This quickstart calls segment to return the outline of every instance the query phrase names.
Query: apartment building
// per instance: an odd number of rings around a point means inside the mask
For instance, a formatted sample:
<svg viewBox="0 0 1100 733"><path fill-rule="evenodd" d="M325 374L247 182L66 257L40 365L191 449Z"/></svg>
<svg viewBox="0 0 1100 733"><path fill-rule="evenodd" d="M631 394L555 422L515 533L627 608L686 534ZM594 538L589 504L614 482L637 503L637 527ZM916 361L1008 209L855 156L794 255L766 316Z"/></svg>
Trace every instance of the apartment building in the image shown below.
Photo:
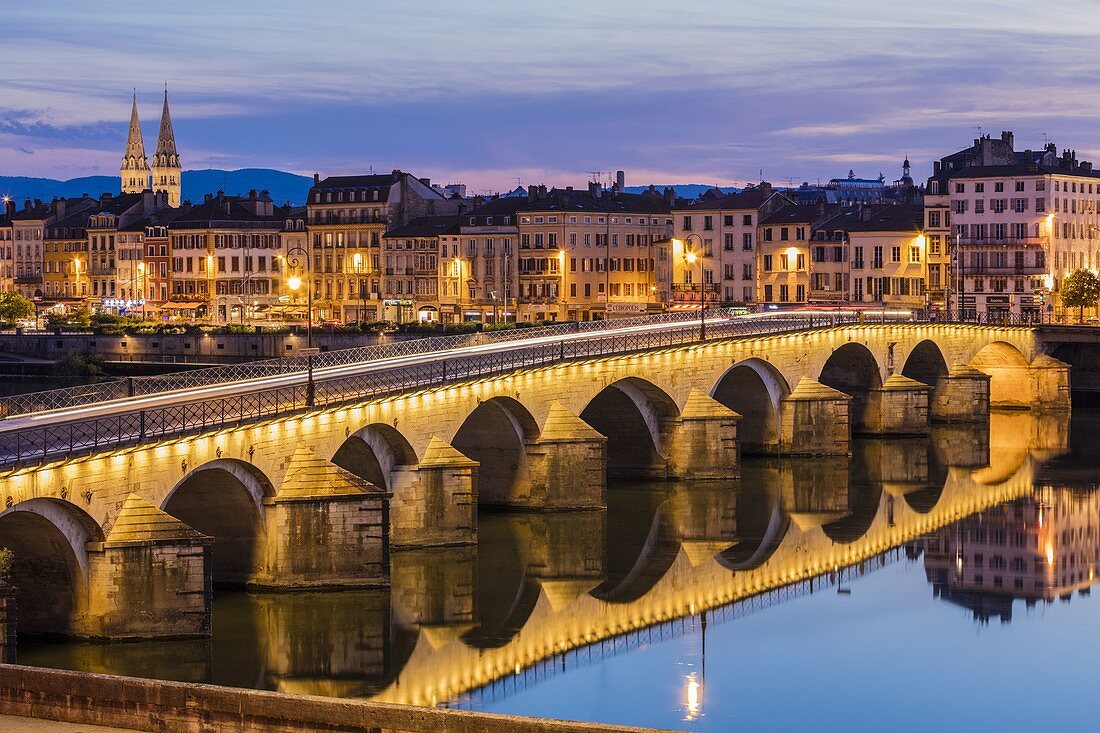
<svg viewBox="0 0 1100 733"><path fill-rule="evenodd" d="M320 318L353 319L363 310L370 320L384 317L381 303L384 276L381 255L382 237L386 231L421 217L457 214L465 203L460 199L449 199L432 188L429 179L419 179L406 172L395 170L390 173L353 176L338 176L322 179L316 174L307 199L307 221L314 275L314 302ZM359 282L366 280L369 304L361 303Z"/></svg>
<svg viewBox="0 0 1100 733"><path fill-rule="evenodd" d="M459 217L460 227L458 240L441 241L441 271L440 291L442 318L445 322L458 321L504 322L516 320L518 283L517 244L519 240L519 213L529 205L527 193L523 197L513 196L499 197L482 203Z"/></svg>
<svg viewBox="0 0 1100 733"><path fill-rule="evenodd" d="M698 284L701 276L708 302L744 305L754 304L757 299L757 239L759 222L780 208L794 203L789 197L773 190L770 183L765 182L737 193L724 194L716 189L705 193L699 200L674 207L673 212L675 242L671 264L671 307L698 306L700 291ZM690 251L697 260L689 264L685 256Z"/></svg>
<svg viewBox="0 0 1100 733"><path fill-rule="evenodd" d="M0 292L8 292L13 289L14 269L13 229L12 216L16 210L15 202L10 198L6 196L1 200L3 208L0 212Z"/></svg>
<svg viewBox="0 0 1100 733"><path fill-rule="evenodd" d="M42 290L44 299L65 304L72 307L79 307L89 295L90 284L88 274L90 240L88 233L88 223L93 211L85 209L46 225L43 247L43 279Z"/></svg>
<svg viewBox="0 0 1100 733"><path fill-rule="evenodd" d="M810 248L810 302L822 304L868 303L891 308L926 310L929 305L926 287L927 269L927 238L923 230L923 208L907 204L866 204L846 207L830 217L816 223L812 230Z"/></svg>
<svg viewBox="0 0 1100 733"><path fill-rule="evenodd" d="M811 281L810 254L811 234L815 226L829 218L837 211L836 207L829 207L824 204L795 204L781 207L760 221L758 226L757 299L763 305L806 305L809 301Z"/></svg>
<svg viewBox="0 0 1100 733"><path fill-rule="evenodd" d="M619 184L607 190L594 181L585 191L571 188L547 190L543 185L529 189L528 203L519 213L519 241L517 253L518 317L522 320L589 320L663 310L669 301L670 239L673 228L671 206L674 202L671 190L662 193L652 189L640 194L623 193Z"/></svg>
<svg viewBox="0 0 1100 733"><path fill-rule="evenodd" d="M441 320L440 286L441 282L441 251L444 246L443 237L453 237L459 233L459 215L435 217L421 217L387 231L382 238L381 254L383 263L382 319L399 322L435 322ZM365 305L366 293L360 293L360 302Z"/></svg>
<svg viewBox="0 0 1100 733"><path fill-rule="evenodd" d="M216 195L207 194L204 201L172 220L169 225L169 249L172 259L170 274L172 310L184 315L203 317L217 323L242 322L277 304L281 289L282 234L288 210L275 207L266 192L251 191L247 196L227 196L220 190ZM303 256L294 272L308 286L308 266ZM313 285L319 292L320 284L317 276Z"/></svg>

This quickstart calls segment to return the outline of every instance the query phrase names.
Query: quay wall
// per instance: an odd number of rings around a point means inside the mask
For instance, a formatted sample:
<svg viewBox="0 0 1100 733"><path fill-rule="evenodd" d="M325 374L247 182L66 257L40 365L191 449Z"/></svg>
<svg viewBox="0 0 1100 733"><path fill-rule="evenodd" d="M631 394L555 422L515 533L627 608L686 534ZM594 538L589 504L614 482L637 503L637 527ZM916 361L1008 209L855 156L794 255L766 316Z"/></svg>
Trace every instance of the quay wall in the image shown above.
<svg viewBox="0 0 1100 733"><path fill-rule="evenodd" d="M159 733L243 733L260 730L270 733L296 733L304 731L370 731L374 733L647 733L650 729L428 708L404 705L171 682L0 664L0 713L87 725L112 726Z"/></svg>

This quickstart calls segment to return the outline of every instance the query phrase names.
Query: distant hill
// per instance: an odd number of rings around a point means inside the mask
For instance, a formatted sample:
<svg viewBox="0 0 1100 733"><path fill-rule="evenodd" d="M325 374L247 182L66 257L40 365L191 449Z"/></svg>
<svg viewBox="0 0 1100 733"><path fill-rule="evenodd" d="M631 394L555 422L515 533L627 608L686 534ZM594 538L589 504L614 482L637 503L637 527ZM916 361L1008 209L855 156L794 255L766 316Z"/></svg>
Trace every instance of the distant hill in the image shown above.
<svg viewBox="0 0 1100 733"><path fill-rule="evenodd" d="M276 204L290 203L300 205L305 203L313 178L276 170L254 168L231 171L212 169L183 171L182 193L184 200L200 201L205 193L214 193L220 189L229 194L245 194L252 189L260 190L267 189ZM48 200L57 197L78 197L85 193L97 197L104 192L116 192L120 189L118 176L90 176L61 181L43 178L0 176L0 194L10 196L21 206L26 198Z"/></svg>
<svg viewBox="0 0 1100 733"><path fill-rule="evenodd" d="M183 199L200 202L204 194L222 190L231 195L247 194L249 190L268 190L275 204L290 203L296 205L304 205L313 178L273 169L249 168L230 171L216 169L188 170L183 173ZM10 196L21 207L25 198L47 201L56 197L78 197L86 193L97 198L103 192L118 192L120 179L116 176L89 176L62 181L44 178L0 176L0 194ZM671 184L678 197L691 200L714 187L707 184ZM624 189L630 193L642 193L649 186L628 186ZM724 192L734 192L740 189L722 188ZM662 192L666 186L662 184L655 187Z"/></svg>

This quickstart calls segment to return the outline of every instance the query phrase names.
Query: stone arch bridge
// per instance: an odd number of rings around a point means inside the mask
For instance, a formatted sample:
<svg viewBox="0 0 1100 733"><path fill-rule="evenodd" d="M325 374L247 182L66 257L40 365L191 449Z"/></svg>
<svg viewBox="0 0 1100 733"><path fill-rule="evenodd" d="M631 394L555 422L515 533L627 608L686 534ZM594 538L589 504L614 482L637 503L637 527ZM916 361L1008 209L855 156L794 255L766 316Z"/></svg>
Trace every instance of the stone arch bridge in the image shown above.
<svg viewBox="0 0 1100 733"><path fill-rule="evenodd" d="M26 630L113 638L208 634L210 587L218 582L275 588L371 586L388 583L390 548L472 543L476 538L479 503L540 510L603 508L608 478L633 477L704 480L737 477L741 452L798 456L847 455L852 434L927 435L932 421L985 421L992 407L1069 409L1069 367L1046 354L1046 344L1034 328L951 325L886 324L845 326L781 335L722 340L517 371L511 374L244 425L229 429L22 468L1 478L0 544L14 549L22 569L21 622Z"/></svg>

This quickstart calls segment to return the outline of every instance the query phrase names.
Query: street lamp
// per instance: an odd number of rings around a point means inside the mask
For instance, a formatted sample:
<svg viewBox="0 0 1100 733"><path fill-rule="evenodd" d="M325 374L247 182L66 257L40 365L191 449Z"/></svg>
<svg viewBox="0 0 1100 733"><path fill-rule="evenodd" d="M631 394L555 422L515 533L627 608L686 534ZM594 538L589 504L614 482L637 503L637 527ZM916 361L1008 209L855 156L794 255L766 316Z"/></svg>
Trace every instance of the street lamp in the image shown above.
<svg viewBox="0 0 1100 733"><path fill-rule="evenodd" d="M686 262L689 266L695 264L697 260L699 264L700 320L700 340L704 342L706 338L705 323L705 296L704 273L704 261L705 253L702 238L696 234L690 234L685 238L687 242L692 242L693 238L698 241L698 246L699 254L696 253L696 248L685 251L684 257Z"/></svg>
<svg viewBox="0 0 1100 733"><path fill-rule="evenodd" d="M567 285L566 276L566 266L567 258L565 249L560 249L556 252L559 265L559 272L560 290L558 298L561 308L562 320L568 320L568 302L566 296L566 289Z"/></svg>
<svg viewBox="0 0 1100 733"><path fill-rule="evenodd" d="M297 245L288 249L284 258L288 268L297 269L301 266L303 258L305 263L307 304L307 347L312 349L312 283L307 281L312 281L311 260L309 251L301 245ZM295 273L287 277L287 285L291 290L296 292L303 284L302 278Z"/></svg>
<svg viewBox="0 0 1100 733"><path fill-rule="evenodd" d="M146 266L144 262L139 262L137 265L137 271L139 279L141 291L140 299L140 316L143 321L145 317L145 312L144 308L145 302L145 276ZM131 285L131 291L134 289Z"/></svg>

